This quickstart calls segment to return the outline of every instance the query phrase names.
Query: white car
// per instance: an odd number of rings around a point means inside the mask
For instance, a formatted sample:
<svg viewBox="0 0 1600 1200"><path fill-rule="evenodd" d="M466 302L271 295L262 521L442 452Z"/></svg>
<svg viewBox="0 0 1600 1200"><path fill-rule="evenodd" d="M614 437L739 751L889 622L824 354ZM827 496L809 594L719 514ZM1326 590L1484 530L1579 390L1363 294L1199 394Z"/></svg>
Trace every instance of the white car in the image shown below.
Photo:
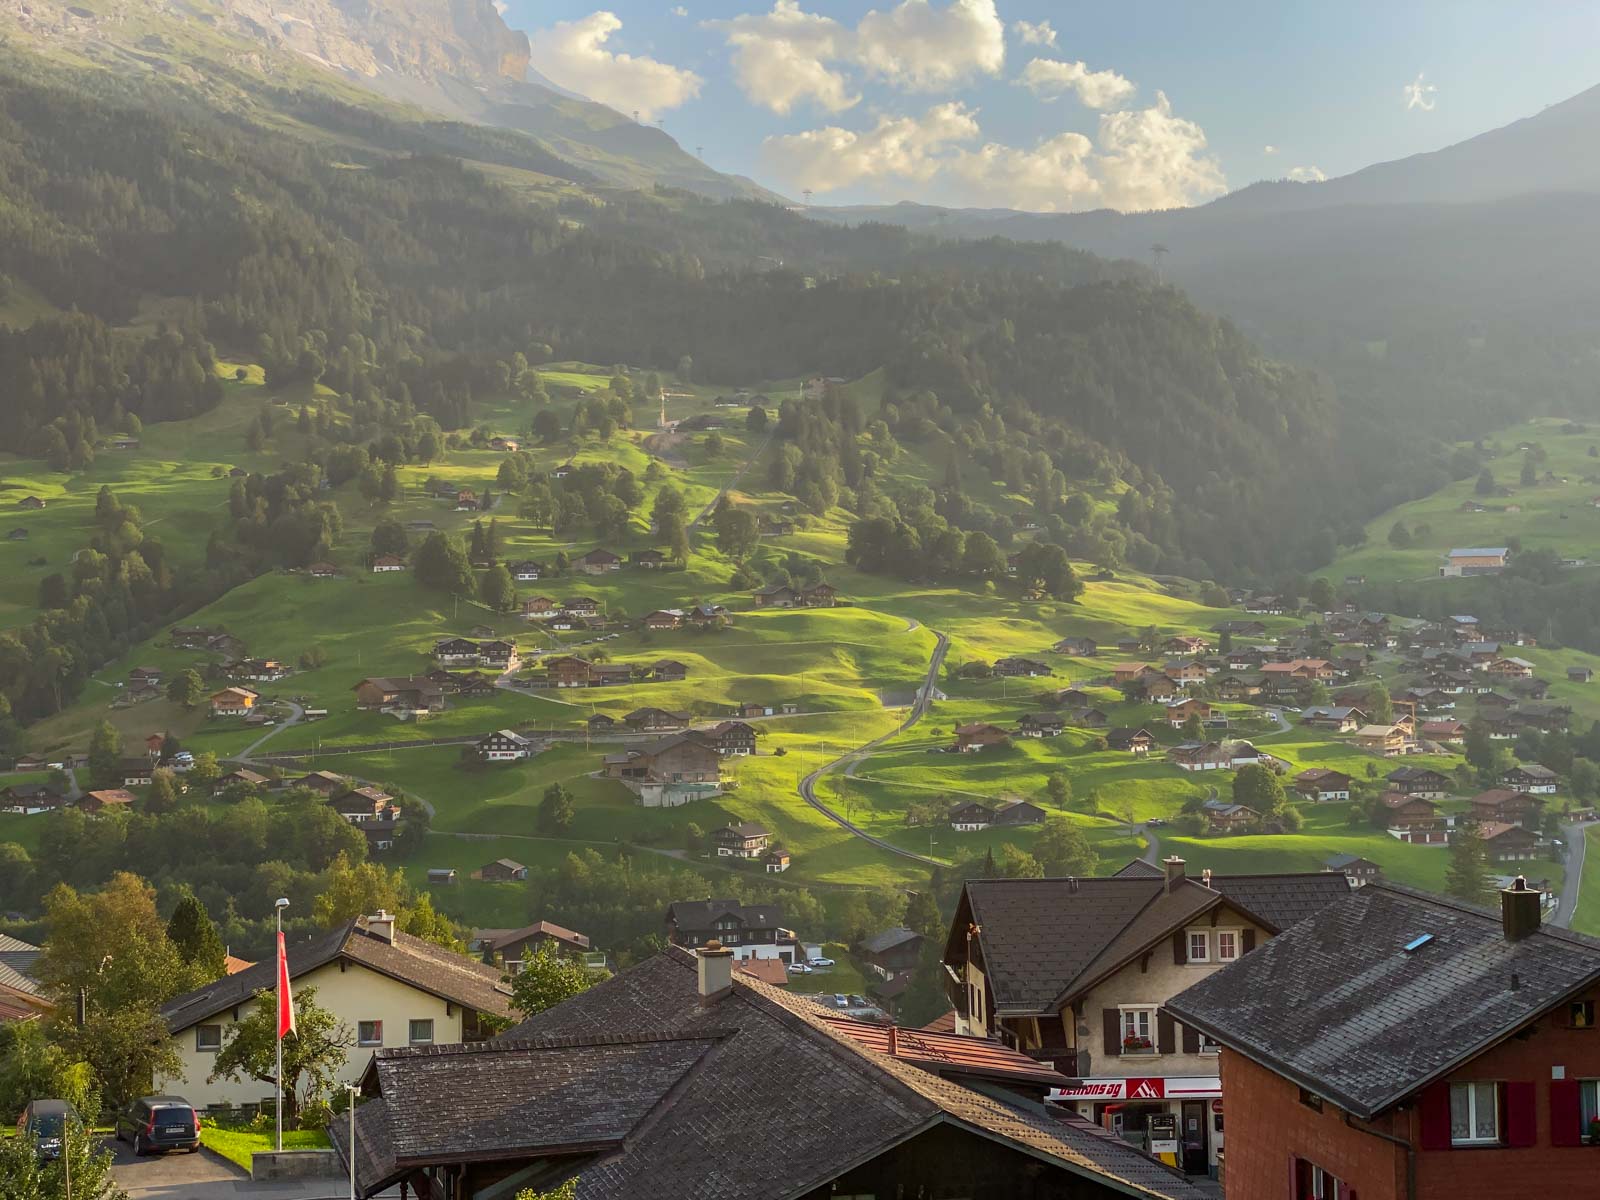
<svg viewBox="0 0 1600 1200"><path fill-rule="evenodd" d="M831 958L820 956L813 956L808 961L809 967L813 969L827 969L836 966L835 961Z"/></svg>
<svg viewBox="0 0 1600 1200"><path fill-rule="evenodd" d="M808 974L812 973L812 967L805 963L799 962L793 962L785 965L789 974Z"/></svg>

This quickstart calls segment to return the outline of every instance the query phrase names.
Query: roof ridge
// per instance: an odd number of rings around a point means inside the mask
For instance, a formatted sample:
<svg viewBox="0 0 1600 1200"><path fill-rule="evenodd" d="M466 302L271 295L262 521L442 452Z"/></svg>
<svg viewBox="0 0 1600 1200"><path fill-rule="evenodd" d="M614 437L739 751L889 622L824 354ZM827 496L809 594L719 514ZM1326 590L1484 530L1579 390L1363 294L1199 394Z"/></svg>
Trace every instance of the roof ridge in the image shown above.
<svg viewBox="0 0 1600 1200"><path fill-rule="evenodd" d="M1501 913L1495 909L1471 904L1443 894L1429 892L1381 879L1367 883L1362 891L1370 888L1403 896L1447 908L1497 924L1501 922ZM1543 922L1530 936L1548 936L1584 949L1600 950L1600 938Z"/></svg>
<svg viewBox="0 0 1600 1200"><path fill-rule="evenodd" d="M691 1030L651 1030L627 1033L550 1034L515 1038L496 1037L485 1041L410 1047L386 1047L375 1051L375 1057L382 1061L422 1057L448 1057L522 1050L534 1051L586 1047L602 1047L679 1042L716 1041L732 1036L735 1030L723 1027Z"/></svg>

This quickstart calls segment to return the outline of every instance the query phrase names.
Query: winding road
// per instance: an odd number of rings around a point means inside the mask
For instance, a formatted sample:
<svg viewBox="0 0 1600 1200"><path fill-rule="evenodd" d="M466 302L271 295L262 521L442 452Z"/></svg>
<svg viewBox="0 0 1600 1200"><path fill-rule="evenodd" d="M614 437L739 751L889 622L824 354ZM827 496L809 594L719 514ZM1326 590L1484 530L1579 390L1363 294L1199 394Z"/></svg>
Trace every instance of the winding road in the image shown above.
<svg viewBox="0 0 1600 1200"><path fill-rule="evenodd" d="M803 778L798 787L798 793L806 803L853 835L891 853L929 866L947 866L945 862L910 850L867 832L821 802L816 795L816 785L820 779L843 766L848 773L851 766L891 738L915 726L930 709L938 678L938 674L948 650L949 640L945 634L933 629L937 642L930 659L926 676L906 719L892 730L861 745L824 765Z"/></svg>
<svg viewBox="0 0 1600 1200"><path fill-rule="evenodd" d="M1579 897L1587 842L1586 832L1587 824L1575 823L1563 827L1563 833L1566 843L1564 851L1564 884L1550 924L1568 929L1575 913Z"/></svg>

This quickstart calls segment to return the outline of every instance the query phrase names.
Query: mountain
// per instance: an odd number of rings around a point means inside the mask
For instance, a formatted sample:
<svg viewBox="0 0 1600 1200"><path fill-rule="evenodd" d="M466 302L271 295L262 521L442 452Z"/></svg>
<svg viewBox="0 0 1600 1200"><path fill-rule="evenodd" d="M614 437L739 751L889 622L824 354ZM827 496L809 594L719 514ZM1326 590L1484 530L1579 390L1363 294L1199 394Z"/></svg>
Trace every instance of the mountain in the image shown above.
<svg viewBox="0 0 1600 1200"><path fill-rule="evenodd" d="M0 13L0 25L19 46L199 91L212 107L234 107L241 91L258 100L264 89L288 87L325 92L365 105L380 97L396 110L519 131L601 184L634 188L664 185L714 197L780 198L746 179L720 174L686 152L666 133L556 87L530 71L527 35L508 27L490 0L134 0L104 9L56 0L30 0Z"/></svg>

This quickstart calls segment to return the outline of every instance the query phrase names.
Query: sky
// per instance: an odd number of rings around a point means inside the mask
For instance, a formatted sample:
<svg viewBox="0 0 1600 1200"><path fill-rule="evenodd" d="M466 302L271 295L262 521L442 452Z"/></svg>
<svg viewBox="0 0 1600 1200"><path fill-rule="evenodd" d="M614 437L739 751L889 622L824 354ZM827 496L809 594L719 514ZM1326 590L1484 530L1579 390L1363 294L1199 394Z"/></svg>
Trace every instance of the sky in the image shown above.
<svg viewBox="0 0 1600 1200"><path fill-rule="evenodd" d="M1476 0L1342 0L1337 5L1258 0L1126 0L1095 5L1042 0L621 0L499 0L507 22L530 35L533 69L563 87L660 126L717 170L748 176L790 197L825 204L915 202L1067 212L1107 207L1128 211L1196 204L1261 179L1315 180L1447 145L1525 116L1600 83L1600 2L1540 0L1520 5Z"/></svg>

